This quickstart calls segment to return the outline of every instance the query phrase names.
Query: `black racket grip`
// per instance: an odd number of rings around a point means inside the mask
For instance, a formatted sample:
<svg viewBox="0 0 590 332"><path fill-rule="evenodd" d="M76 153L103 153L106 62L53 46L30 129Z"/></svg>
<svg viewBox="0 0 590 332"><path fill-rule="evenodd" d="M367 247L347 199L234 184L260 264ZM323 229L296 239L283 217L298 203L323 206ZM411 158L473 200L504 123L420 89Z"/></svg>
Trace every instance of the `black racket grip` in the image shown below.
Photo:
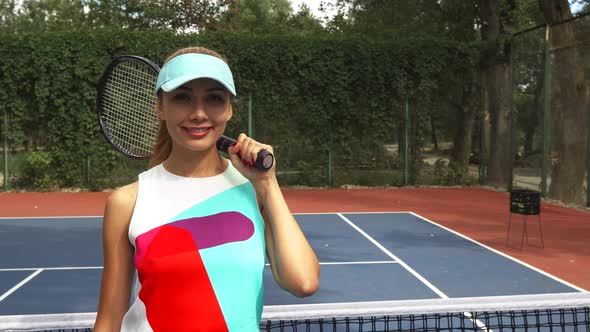
<svg viewBox="0 0 590 332"><path fill-rule="evenodd" d="M273 167L274 161L274 155L268 151L262 150L258 153L256 161L254 165L257 168L266 171ZM237 141L226 136L222 135L217 142L217 149L227 153L228 149Z"/></svg>

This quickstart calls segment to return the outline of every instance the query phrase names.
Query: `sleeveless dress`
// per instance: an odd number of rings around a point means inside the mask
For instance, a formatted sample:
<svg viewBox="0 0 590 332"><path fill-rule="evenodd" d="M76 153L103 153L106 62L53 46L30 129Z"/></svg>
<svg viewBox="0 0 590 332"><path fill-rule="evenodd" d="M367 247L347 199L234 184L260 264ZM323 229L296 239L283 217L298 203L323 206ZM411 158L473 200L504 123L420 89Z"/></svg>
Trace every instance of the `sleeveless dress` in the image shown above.
<svg viewBox="0 0 590 332"><path fill-rule="evenodd" d="M135 249L134 259L135 271L132 304L124 317L121 331L127 332L166 331L258 331L263 307L263 274L265 259L264 223L259 210L253 185L228 161L224 173L210 177L198 178L180 177L169 172L160 164L140 174L135 208L130 222L128 236Z"/></svg>

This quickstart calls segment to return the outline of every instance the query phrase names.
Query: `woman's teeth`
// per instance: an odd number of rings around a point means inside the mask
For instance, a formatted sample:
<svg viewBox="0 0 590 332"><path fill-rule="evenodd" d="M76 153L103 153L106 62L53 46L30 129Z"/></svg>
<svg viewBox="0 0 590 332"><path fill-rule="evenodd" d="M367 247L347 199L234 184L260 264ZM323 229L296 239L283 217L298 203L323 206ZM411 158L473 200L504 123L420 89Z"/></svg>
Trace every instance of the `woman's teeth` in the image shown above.
<svg viewBox="0 0 590 332"><path fill-rule="evenodd" d="M198 133L207 131L210 128L189 128L187 129L191 132Z"/></svg>

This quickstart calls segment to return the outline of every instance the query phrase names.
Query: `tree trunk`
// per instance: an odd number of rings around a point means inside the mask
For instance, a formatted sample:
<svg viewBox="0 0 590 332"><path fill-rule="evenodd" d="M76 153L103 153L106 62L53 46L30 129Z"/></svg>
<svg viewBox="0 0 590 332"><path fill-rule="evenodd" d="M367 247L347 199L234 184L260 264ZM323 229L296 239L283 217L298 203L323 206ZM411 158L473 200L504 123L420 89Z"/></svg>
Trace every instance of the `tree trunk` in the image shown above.
<svg viewBox="0 0 590 332"><path fill-rule="evenodd" d="M454 144L453 157L458 165L460 170L465 174L468 170L470 153L472 148L472 137L474 124L477 113L479 109L478 104L480 99L478 94L479 90L477 81L475 77L465 78L463 88L460 108L457 113L458 130L456 132L454 139Z"/></svg>
<svg viewBox="0 0 590 332"><path fill-rule="evenodd" d="M507 189L511 187L512 155L510 148L510 136L511 136L509 111L509 72L507 50L500 37L505 31L505 24L511 22L515 2L509 0L506 7L496 0L480 0L480 18L482 22L481 34L483 41L493 46L484 57L488 61L482 61L481 68L482 85L487 91L487 104L489 108L490 122L490 147L487 153L488 176L488 184Z"/></svg>
<svg viewBox="0 0 590 332"><path fill-rule="evenodd" d="M431 139L433 146L433 151L437 152L439 151L437 135L436 134L436 127L434 119L432 115L430 116L431 134Z"/></svg>
<svg viewBox="0 0 590 332"><path fill-rule="evenodd" d="M404 133L404 128L402 127L403 128L398 128L397 134L398 138L398 157L400 161L400 165L401 165L403 160L404 146L405 142Z"/></svg>
<svg viewBox="0 0 590 332"><path fill-rule="evenodd" d="M464 131L465 127L464 125L465 121L465 113L463 107L456 107L455 113L456 112L455 120L457 124L457 128L454 133L453 142L452 159L458 163L462 160L463 152L465 149L465 135Z"/></svg>
<svg viewBox="0 0 590 332"><path fill-rule="evenodd" d="M478 94L479 90L476 82L474 81L468 80L465 84L463 96L463 103L461 129L461 137L460 149L457 149L456 160L459 166L459 168L465 175L468 171L469 159L472 148L472 137L475 119L477 114L479 98Z"/></svg>
<svg viewBox="0 0 590 332"><path fill-rule="evenodd" d="M541 72L535 75L535 82L537 82L534 92L534 97L533 104L526 111L526 122L528 125L525 129L524 152L524 158L531 156L533 154L539 153L539 148L534 146L534 142L536 130L541 124L541 120L543 105L543 95L544 91L543 78L543 73ZM536 166L540 168L540 165Z"/></svg>
<svg viewBox="0 0 590 332"><path fill-rule="evenodd" d="M582 46L576 47L580 36L573 21L561 24L551 25L558 22L572 17L568 0L538 0L546 21L550 26L550 40L552 60L551 65L549 128L549 159L548 164L550 168L551 182L549 193L552 198L568 203L585 204L585 196L583 179L585 175L588 99L584 74L584 55Z"/></svg>
<svg viewBox="0 0 590 332"><path fill-rule="evenodd" d="M511 184L511 167L512 157L510 151L510 124L508 96L509 92L509 80L508 65L504 63L500 63L495 66L487 70L488 79L490 120L490 148L488 158L488 183L503 188L509 188Z"/></svg>
<svg viewBox="0 0 590 332"><path fill-rule="evenodd" d="M423 161L421 151L422 147L418 138L419 129L420 125L419 121L421 121L418 116L411 117L411 123L408 140L409 146L408 150L409 154L409 162L410 166L409 179L409 183L413 185L417 183L419 179ZM414 112L414 114L418 114L418 112Z"/></svg>

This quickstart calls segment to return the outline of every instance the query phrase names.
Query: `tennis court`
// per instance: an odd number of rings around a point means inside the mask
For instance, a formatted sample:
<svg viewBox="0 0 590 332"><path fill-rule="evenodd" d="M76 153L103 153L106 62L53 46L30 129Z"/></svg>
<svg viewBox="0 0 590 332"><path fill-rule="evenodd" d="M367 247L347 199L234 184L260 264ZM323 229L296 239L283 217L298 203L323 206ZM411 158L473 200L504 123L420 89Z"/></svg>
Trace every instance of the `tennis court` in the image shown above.
<svg viewBox="0 0 590 332"><path fill-rule="evenodd" d="M551 326L570 331L589 331L588 306L590 298L586 290L514 258L412 212L360 212L356 213L296 213L296 218L321 262L320 290L314 295L304 299L296 298L275 285L269 265L264 271L265 303L261 328L272 330L348 330L353 331L410 329L417 330L446 330L512 328L525 331L525 321L531 325L529 329L549 331ZM36 330L66 328L87 328L92 326L96 312L102 268L101 217L8 218L0 219L0 330L23 329ZM495 310L522 309L528 304L556 307L559 311L533 311L526 317L521 310L497 316ZM463 312L485 311L483 316ZM587 308L569 310L585 303ZM441 315L446 311L454 312L451 316Z"/></svg>
<svg viewBox="0 0 590 332"><path fill-rule="evenodd" d="M320 287L314 295L301 299L278 287L268 264L264 270L264 306L260 331L485 331L590 332L590 16L590 0L467 1L287 0L69 0L2 0L0 12L0 144L0 331L91 332L96 319L103 266L103 213L111 192L137 180L141 173L169 158L181 175L201 176L216 165L212 135L219 135L214 147L225 156L233 145L245 163L252 143L232 145L242 134L271 147L250 162L259 169L274 169L282 194L321 263ZM162 274L154 267L149 276L172 276L141 289L195 301L137 301L139 332L159 331L153 317L165 317L165 331L187 331L174 323L182 321L207 329L193 314L210 315L201 303L203 292L190 293L176 282L178 274ZM251 307L235 289L247 289L233 279L230 287L219 281L230 306L221 306L229 330L246 326L228 307L260 310L260 296ZM172 186L148 191L164 196L176 207L181 196L191 203L193 189L202 195L221 188L215 184L202 189ZM141 213L167 212L155 196ZM224 248L206 259L216 263L228 258ZM148 308L165 308L176 315L147 315ZM277 229L275 239L288 244L296 241ZM286 264L288 270L301 267L309 279L310 264ZM189 318L181 318L176 308L156 304L177 303ZM155 229L144 223L146 244ZM294 257L277 245L276 257ZM204 266L203 278L217 269ZM241 173L253 183L254 174ZM257 251L261 268L263 250Z"/></svg>

